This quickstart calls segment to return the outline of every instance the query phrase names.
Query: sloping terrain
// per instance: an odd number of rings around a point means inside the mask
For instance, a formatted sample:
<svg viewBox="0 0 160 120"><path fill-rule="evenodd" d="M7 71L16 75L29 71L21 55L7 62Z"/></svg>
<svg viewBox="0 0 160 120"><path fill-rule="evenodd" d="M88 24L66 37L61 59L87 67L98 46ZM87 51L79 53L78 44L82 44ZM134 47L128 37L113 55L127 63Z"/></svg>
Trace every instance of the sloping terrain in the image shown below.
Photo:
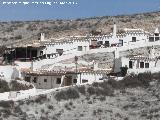
<svg viewBox="0 0 160 120"><path fill-rule="evenodd" d="M0 43L10 43L14 41L24 41L37 40L42 32L47 34L46 35L47 39L48 38L52 37L57 38L70 36L77 35L96 34L104 34L108 33L112 31L113 24L113 20L117 21L118 32L122 32L122 29L127 27L128 28L141 28L147 31L153 32L155 28L160 26L160 12L154 12L150 13L146 13L130 15L109 16L82 19L70 20L55 20L35 21L18 21L4 22L0 22Z"/></svg>
<svg viewBox="0 0 160 120"><path fill-rule="evenodd" d="M127 77L121 81L117 82L113 80L109 80L108 82L96 83L89 85L82 86L72 87L54 92L44 95L33 97L27 100L22 100L17 102L7 101L9 102L0 101L0 117L6 120L48 120L107 120L116 119L123 120L146 120L153 119L157 120L160 116L160 90L159 92L160 86L159 82L160 78L160 73L155 74L145 73L144 74L134 75Z"/></svg>

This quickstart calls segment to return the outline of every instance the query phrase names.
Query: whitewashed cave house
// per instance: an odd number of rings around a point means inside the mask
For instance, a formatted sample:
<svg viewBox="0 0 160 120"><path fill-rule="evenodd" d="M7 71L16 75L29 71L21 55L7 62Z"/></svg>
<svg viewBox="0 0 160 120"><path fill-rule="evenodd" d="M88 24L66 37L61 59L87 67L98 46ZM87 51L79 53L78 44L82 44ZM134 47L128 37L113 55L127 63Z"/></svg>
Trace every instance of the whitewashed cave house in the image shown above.
<svg viewBox="0 0 160 120"><path fill-rule="evenodd" d="M101 82L103 77L104 76L109 72L107 71L96 71L88 70L86 71L77 71L79 72L71 71L34 71L26 72L25 75L25 81L33 83L37 89L51 89L61 87L74 85L78 85L86 83Z"/></svg>
<svg viewBox="0 0 160 120"><path fill-rule="evenodd" d="M113 32L109 34L105 35L98 36L96 37L97 41L97 43L104 46L105 47L112 47L116 46L119 47L124 46L135 45L142 44L148 42L152 42L160 40L160 37L159 30L160 29L156 28L154 33L152 34L139 28L138 29L134 29L126 28L125 29L120 31L121 32L117 32L117 27L116 23L114 23L113 28Z"/></svg>
<svg viewBox="0 0 160 120"><path fill-rule="evenodd" d="M128 69L128 71L126 72L131 73L137 73L135 74L146 72L152 72L152 73L156 72L160 72L160 59L159 55L160 55L159 53L155 53L155 49L154 46L151 50L150 54L149 56L139 55L132 55L125 57L120 58L120 60L121 60L119 64L120 64L121 67L127 67Z"/></svg>

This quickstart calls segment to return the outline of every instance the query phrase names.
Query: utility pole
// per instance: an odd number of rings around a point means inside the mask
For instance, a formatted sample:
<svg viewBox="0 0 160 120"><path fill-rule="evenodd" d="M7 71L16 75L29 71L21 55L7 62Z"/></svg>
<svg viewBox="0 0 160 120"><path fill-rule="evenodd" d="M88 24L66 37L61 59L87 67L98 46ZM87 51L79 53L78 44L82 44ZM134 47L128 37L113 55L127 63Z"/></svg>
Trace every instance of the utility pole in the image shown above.
<svg viewBox="0 0 160 120"><path fill-rule="evenodd" d="M75 60L76 72L76 79L77 77L77 64L78 58L79 57L75 56ZM72 86L73 84L73 79L72 81Z"/></svg>

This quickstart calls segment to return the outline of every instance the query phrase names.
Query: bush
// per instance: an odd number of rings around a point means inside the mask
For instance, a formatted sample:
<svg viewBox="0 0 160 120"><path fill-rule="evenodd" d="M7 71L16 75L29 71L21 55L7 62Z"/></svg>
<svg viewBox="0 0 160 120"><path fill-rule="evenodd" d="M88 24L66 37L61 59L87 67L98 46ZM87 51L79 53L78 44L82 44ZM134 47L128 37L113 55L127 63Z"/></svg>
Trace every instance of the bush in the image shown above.
<svg viewBox="0 0 160 120"><path fill-rule="evenodd" d="M5 92L11 91L10 90L8 83L4 80L0 80L0 93Z"/></svg>
<svg viewBox="0 0 160 120"><path fill-rule="evenodd" d="M3 112L3 117L6 118L8 118L11 114L11 110L9 109L4 109L0 110L1 115Z"/></svg>
<svg viewBox="0 0 160 120"><path fill-rule="evenodd" d="M88 87L87 91L90 95L94 95L96 93L94 87Z"/></svg>
<svg viewBox="0 0 160 120"><path fill-rule="evenodd" d="M48 105L48 109L53 110L55 108L51 105Z"/></svg>
<svg viewBox="0 0 160 120"><path fill-rule="evenodd" d="M70 88L64 91L65 90L63 90L59 92L56 93L55 98L57 101L64 100L75 99L79 98L79 94L77 90L73 88Z"/></svg>
<svg viewBox="0 0 160 120"><path fill-rule="evenodd" d="M40 103L41 104L45 101L47 100L47 96L42 94L43 95L39 95L35 100L36 103Z"/></svg>
<svg viewBox="0 0 160 120"><path fill-rule="evenodd" d="M122 87L120 88L132 87L130 88L139 87L145 87L149 85L149 83L153 78L151 73L141 73L137 75L131 75L127 76L122 80L117 83Z"/></svg>
<svg viewBox="0 0 160 120"><path fill-rule="evenodd" d="M103 82L101 83L93 83L91 87L88 87L87 91L89 94L90 95L94 95L94 94L98 96L102 96L100 95L107 96L112 96L114 91L112 87L113 86L110 86L107 82Z"/></svg>
<svg viewBox="0 0 160 120"><path fill-rule="evenodd" d="M78 90L81 94L85 95L86 91L85 90L85 86L83 85L84 86L80 86L79 85Z"/></svg>
<svg viewBox="0 0 160 120"><path fill-rule="evenodd" d="M152 75L149 71L148 73L142 73L138 74L138 80L141 81L144 86L149 86L149 82L153 81L152 80Z"/></svg>
<svg viewBox="0 0 160 120"><path fill-rule="evenodd" d="M7 108L11 108L14 104L14 102L12 101L0 101L0 107Z"/></svg>
<svg viewBox="0 0 160 120"><path fill-rule="evenodd" d="M11 88L10 89L11 91L15 91L26 90L33 88L33 86L32 85L28 85L20 83L15 80L12 80L10 84Z"/></svg>

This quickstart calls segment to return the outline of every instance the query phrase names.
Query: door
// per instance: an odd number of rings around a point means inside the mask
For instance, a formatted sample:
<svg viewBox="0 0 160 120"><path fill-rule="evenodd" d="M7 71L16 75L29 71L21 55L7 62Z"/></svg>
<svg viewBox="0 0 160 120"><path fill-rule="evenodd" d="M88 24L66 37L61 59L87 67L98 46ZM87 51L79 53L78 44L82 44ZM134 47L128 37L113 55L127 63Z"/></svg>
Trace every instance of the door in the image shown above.
<svg viewBox="0 0 160 120"><path fill-rule="evenodd" d="M119 42L119 46L123 46L123 40L120 39Z"/></svg>

